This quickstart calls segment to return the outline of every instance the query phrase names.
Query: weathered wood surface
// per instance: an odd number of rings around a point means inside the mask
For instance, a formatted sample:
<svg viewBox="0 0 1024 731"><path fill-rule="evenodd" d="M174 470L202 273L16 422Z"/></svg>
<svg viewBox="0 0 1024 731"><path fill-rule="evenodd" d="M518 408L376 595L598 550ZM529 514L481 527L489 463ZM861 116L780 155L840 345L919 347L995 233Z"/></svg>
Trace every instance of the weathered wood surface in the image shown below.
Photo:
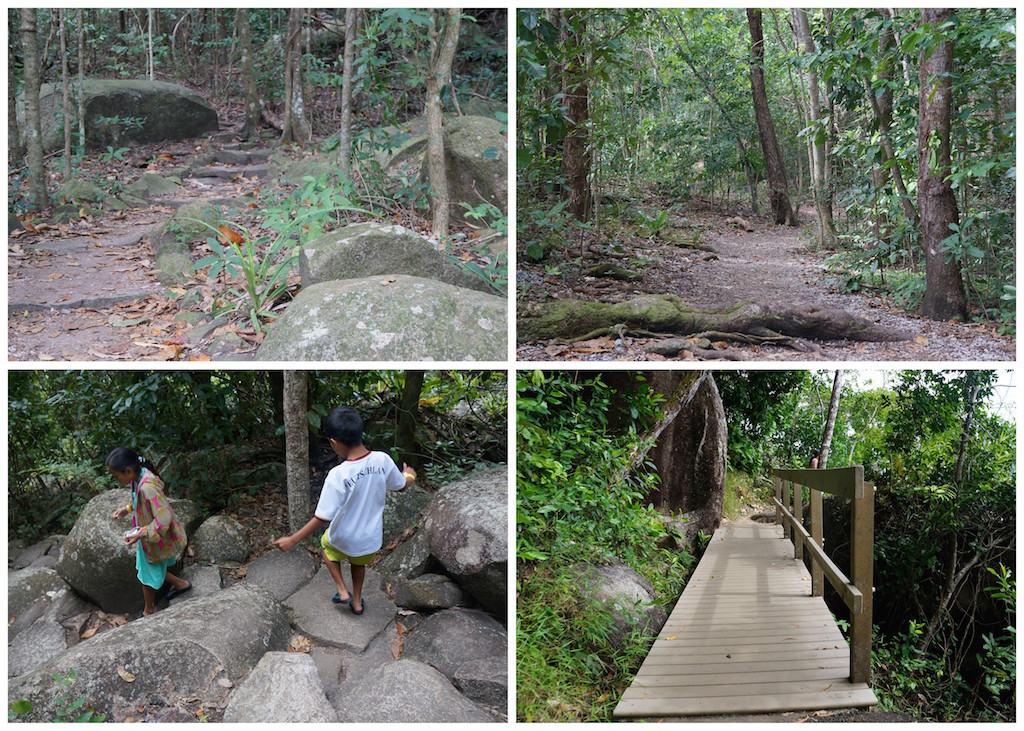
<svg viewBox="0 0 1024 731"><path fill-rule="evenodd" d="M755 524L726 525L718 530L634 680L615 709L615 717L648 717L796 711L872 706L878 701L866 683L850 684L849 649L823 599L811 596L811 578L802 563L793 559L793 545L783 537L781 525Z"/></svg>

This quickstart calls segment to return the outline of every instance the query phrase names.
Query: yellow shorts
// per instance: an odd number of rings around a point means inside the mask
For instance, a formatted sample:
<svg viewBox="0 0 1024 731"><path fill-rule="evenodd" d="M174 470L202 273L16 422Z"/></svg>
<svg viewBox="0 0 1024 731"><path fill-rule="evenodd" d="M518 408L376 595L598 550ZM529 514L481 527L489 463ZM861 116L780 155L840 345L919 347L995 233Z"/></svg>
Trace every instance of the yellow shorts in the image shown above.
<svg viewBox="0 0 1024 731"><path fill-rule="evenodd" d="M364 566L369 564L376 556L376 552L367 555L352 557L345 554L333 547L328 541L328 533L326 530L321 537L320 543L326 557L330 561L337 563L347 561L353 565Z"/></svg>

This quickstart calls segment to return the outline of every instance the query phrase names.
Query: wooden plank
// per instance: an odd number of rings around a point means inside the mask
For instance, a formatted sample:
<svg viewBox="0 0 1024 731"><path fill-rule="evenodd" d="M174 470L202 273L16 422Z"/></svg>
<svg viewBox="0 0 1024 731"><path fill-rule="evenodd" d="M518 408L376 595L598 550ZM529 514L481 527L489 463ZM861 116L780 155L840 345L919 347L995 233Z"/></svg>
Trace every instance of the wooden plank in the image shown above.
<svg viewBox="0 0 1024 731"><path fill-rule="evenodd" d="M848 679L850 650L822 598L811 596L811 578L801 562L792 560L792 544L783 538L782 526L754 524L719 528L631 685L614 711L616 717L684 716L729 713L747 713L871 706L877 701L867 684L852 685Z"/></svg>
<svg viewBox="0 0 1024 731"><path fill-rule="evenodd" d="M784 481L783 492L785 492L785 483L789 481L848 499L857 499L863 497L863 468L860 464L851 467L821 470L799 469L795 470L787 469L773 469L773 475Z"/></svg>

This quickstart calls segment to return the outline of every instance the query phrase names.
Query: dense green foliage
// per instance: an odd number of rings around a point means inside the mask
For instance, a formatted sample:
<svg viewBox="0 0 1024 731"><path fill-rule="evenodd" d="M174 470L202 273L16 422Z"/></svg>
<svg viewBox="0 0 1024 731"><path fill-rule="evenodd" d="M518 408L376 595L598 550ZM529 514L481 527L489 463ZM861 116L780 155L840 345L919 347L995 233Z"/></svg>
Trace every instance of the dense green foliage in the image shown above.
<svg viewBox="0 0 1024 731"><path fill-rule="evenodd" d="M517 716L522 721L608 720L615 703L646 653L646 646L632 637L623 648L613 652L608 635L610 622L598 609L580 603L574 565L601 562L616 556L653 582L659 599L672 602L680 591L689 556L656 548L656 540L665 532L659 517L644 500L659 480L649 467L627 471L645 428L657 414L660 397L642 384L632 392L616 391L603 382L600 374L524 371L517 375Z"/></svg>
<svg viewBox="0 0 1024 731"><path fill-rule="evenodd" d="M784 9L774 8L763 12L767 95L794 202L809 201L813 194L809 162L812 142L822 146L826 159L821 198L827 202L839 238L822 243L835 250L830 261L837 285L848 290L880 287L898 306L917 307L925 286L916 207L920 57L945 40L953 41L951 182L960 214L942 244L948 260L959 263L972 313L1012 327L1015 316L1015 10L957 8L947 24L923 26L919 9L831 9L807 11L814 50L808 53L797 42L792 16ZM674 205L718 208L729 212L766 203L765 167L750 96L750 38L743 8L683 8L650 10L593 10L584 18L553 10L520 9L517 27L517 180L523 254L538 261L547 248L571 237L572 226L601 227L610 239L639 230ZM596 198L591 215L573 222L563 213L568 197L563 141L570 126L566 99L578 81L571 62L582 54L590 105L587 126L588 179ZM820 80L821 92L817 123L810 113L810 72ZM892 174L895 167L902 174L907 196L900 195Z"/></svg>
<svg viewBox="0 0 1024 731"><path fill-rule="evenodd" d="M215 512L230 504L234 495L279 489L284 458L281 372L251 371L92 371L12 371L9 375L8 410L8 535L28 539L69 529L85 503L97 493L114 486L103 464L113 447L130 446L155 461L172 494L194 499L205 512ZM478 465L506 461L507 386L505 372L429 371L420 390L417 423L418 454L402 454L405 459L423 464L426 484L441 485ZM323 417L337 404L354 404L365 417L368 444L385 450L395 445L399 405L406 380L403 371L316 371L309 373L308 421L314 436Z"/></svg>
<svg viewBox="0 0 1024 731"><path fill-rule="evenodd" d="M904 371L887 375L890 385L867 387L849 372L843 389L828 466L864 465L865 479L876 486L874 644L874 687L884 707L935 720L1005 720L1013 717L1015 594L1015 425L991 409L996 374L988 371ZM806 468L811 450L820 444L832 383L831 373L797 373L730 372L717 377L730 424L729 464L765 477L771 464ZM825 541L841 568L849 559L844 535ZM841 506L825 501L837 521L844 520ZM836 616L845 616L845 609L836 605Z"/></svg>

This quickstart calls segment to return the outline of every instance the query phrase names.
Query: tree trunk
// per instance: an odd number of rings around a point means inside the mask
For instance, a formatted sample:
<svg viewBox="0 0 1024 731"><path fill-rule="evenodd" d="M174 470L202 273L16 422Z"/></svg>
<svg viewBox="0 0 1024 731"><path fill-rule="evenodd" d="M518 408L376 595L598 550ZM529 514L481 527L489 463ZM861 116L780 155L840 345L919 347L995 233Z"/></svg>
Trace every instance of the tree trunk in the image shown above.
<svg viewBox="0 0 1024 731"><path fill-rule="evenodd" d="M840 395L844 376L844 371L841 369L837 369L834 377L834 381L822 440L818 465L818 469L826 469L840 399Z"/></svg>
<svg viewBox="0 0 1024 731"><path fill-rule="evenodd" d="M281 143L306 143L311 137L311 130L305 118L302 85L301 62L302 20L303 8L292 8L289 12L285 46L285 105Z"/></svg>
<svg viewBox="0 0 1024 731"><path fill-rule="evenodd" d="M65 182L70 181L72 173L71 148L71 130L69 74L65 20L65 9L61 8L58 11L58 19L61 55L62 105L64 136L64 160L65 164L64 175Z"/></svg>
<svg viewBox="0 0 1024 731"><path fill-rule="evenodd" d="M588 220L591 208L589 136L588 130L589 110L588 98L589 86L586 52L583 46L586 33L586 11L577 10L563 12L567 29L567 43L573 50L563 69L563 90L566 107L566 133L563 139L562 164L562 174L568 189L569 198L567 209L577 220L584 221Z"/></svg>
<svg viewBox="0 0 1024 731"><path fill-rule="evenodd" d="M953 42L941 39L929 56L930 47L923 48L920 54L918 140L918 207L921 218L921 240L926 266L926 285L922 308L922 315L936 320L967 319L967 310L960 265L957 259L948 262L941 242L953 233L951 226L958 224L958 210L952 187L946 179L950 171L951 77L953 70ZM949 20L953 10L924 8L921 17L921 25L939 25ZM945 30L934 30L933 35L945 34Z"/></svg>
<svg viewBox="0 0 1024 731"><path fill-rule="evenodd" d="M401 396L399 408L396 432L396 445L405 460L415 468L419 468L421 462L415 457L418 452L415 431L418 414L419 401L425 376L425 371L406 371L404 387Z"/></svg>
<svg viewBox="0 0 1024 731"><path fill-rule="evenodd" d="M347 180L351 178L351 163L352 141L351 128L354 62L357 29L362 17L361 9L349 8L346 12L345 42L343 56L343 78L341 94L341 121L339 133L339 165L341 177Z"/></svg>
<svg viewBox="0 0 1024 731"><path fill-rule="evenodd" d="M29 172L29 205L32 210L41 211L48 206L44 157L41 132L40 91L41 73L37 33L36 8L21 8L21 32L24 60L25 134Z"/></svg>
<svg viewBox="0 0 1024 731"><path fill-rule="evenodd" d="M84 82L85 52L83 11L79 7L76 11L76 19L78 39L78 70L77 113L79 149L84 155L85 145Z"/></svg>
<svg viewBox="0 0 1024 731"><path fill-rule="evenodd" d="M147 9L148 19L148 44L147 69L150 82L155 81L155 73L153 49L154 21L154 9Z"/></svg>
<svg viewBox="0 0 1024 731"><path fill-rule="evenodd" d="M291 532L297 531L309 520L310 508L309 451L309 428L307 420L307 376L305 371L290 371L284 371L284 389L283 393L285 434L286 438L286 466L289 525Z"/></svg>
<svg viewBox="0 0 1024 731"><path fill-rule="evenodd" d="M429 180L432 193L432 234L442 241L448 239L451 201L446 159L441 92L449 80L457 46L461 14L461 9L450 8L445 10L432 10L433 20L429 30L430 50L430 66L426 80L426 115L427 119Z"/></svg>
<svg viewBox="0 0 1024 731"><path fill-rule="evenodd" d="M240 68L245 110L245 123L241 136L245 138L251 138L258 132L260 124L259 93L254 72L252 54L251 31L248 9L239 7L236 11L236 25L239 38L240 50Z"/></svg>
<svg viewBox="0 0 1024 731"><path fill-rule="evenodd" d="M542 103L550 103L556 95L562 93L562 75L563 63L556 53L549 61L546 67L546 85L542 86L540 91ZM557 157L564 143L564 129L560 126L551 124L541 128L544 132L544 154L546 158L553 159ZM562 23L562 9L548 8L545 12L547 19L558 32L560 37L565 33Z"/></svg>
<svg viewBox="0 0 1024 731"><path fill-rule="evenodd" d="M16 112L17 107L16 80L14 74L15 51L16 47L13 33L9 39L8 58L8 140L10 155L9 161L12 167L19 166L21 161L25 154Z"/></svg>
<svg viewBox="0 0 1024 731"><path fill-rule="evenodd" d="M818 221L819 245L830 248L836 245L836 232L831 211L831 205L828 199L828 185L825 179L825 160L824 137L828 135L821 128L820 97L820 87L817 73L808 67L807 72L810 120L815 132L811 139L811 170L812 186ZM811 55L817 51L810 30L806 9L795 8L791 10L798 39L806 54ZM819 142L819 130L822 134L822 142Z"/></svg>
<svg viewBox="0 0 1024 731"><path fill-rule="evenodd" d="M767 99L763 66L764 62L764 45L760 10L746 9L751 38L750 79L756 120L765 161L769 186L769 200L775 224L791 223L795 226L798 222L792 210L788 194L788 185L784 163L778 144L776 134Z"/></svg>
<svg viewBox="0 0 1024 731"><path fill-rule="evenodd" d="M962 487L963 479L963 471L976 402L980 392L980 383L975 382L971 387L967 402L965 406L965 413L957 459L953 480L958 490Z"/></svg>

